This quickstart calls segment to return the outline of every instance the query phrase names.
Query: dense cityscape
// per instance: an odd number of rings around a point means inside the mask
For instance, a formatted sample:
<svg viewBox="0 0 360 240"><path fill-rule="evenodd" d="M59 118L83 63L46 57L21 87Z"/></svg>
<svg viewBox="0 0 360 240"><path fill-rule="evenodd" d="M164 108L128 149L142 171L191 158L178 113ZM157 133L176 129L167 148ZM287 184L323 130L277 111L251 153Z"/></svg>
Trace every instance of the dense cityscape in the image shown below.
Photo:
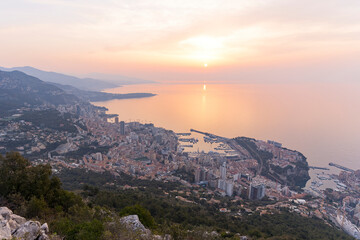
<svg viewBox="0 0 360 240"><path fill-rule="evenodd" d="M210 204L218 203L220 197L229 197L235 201L260 201L264 199L272 201L270 204L260 205L251 211L245 202L235 209L219 208L218 211L233 215L240 214L244 208L247 213L258 211L262 214L270 214L284 208L306 217L316 217L337 225L355 238L360 239L358 227L360 223L359 182L359 173L343 171L339 176L330 176L338 181L341 190L326 189L322 190L316 187L317 181L313 182L310 189L302 190L309 178L307 160L301 153L283 148L282 144L272 141L265 141L246 138L229 139L191 129L203 135L204 141L210 144L217 143L216 150L208 152L193 150L193 145L199 141L189 133L178 133L148 124L119 121L119 117L106 115L106 109L89 104L63 105L56 107L21 108L6 118L1 119L0 140L0 148L1 152L17 151L32 160L33 164L50 164L55 174L65 169L73 169L78 168L96 172L109 172L116 177L123 173L142 179L170 182L180 182L186 188L176 196L177 200L195 204L194 197L205 200ZM40 118L49 111L56 115L58 119L63 119L55 126L47 126L47 120Z"/></svg>
<svg viewBox="0 0 360 240"><path fill-rule="evenodd" d="M105 0L99 1L77 0L0 0L0 207L0 240L310 240L360 240L360 70L360 0L340 1L251 0L229 1L213 0L151 1Z"/></svg>

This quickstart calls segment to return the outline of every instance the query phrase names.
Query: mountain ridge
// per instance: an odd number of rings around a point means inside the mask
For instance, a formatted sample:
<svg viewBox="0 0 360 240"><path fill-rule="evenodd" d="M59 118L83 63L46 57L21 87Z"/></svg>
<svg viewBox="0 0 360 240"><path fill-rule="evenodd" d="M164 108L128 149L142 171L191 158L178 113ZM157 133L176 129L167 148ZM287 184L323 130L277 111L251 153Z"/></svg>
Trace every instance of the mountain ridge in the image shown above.
<svg viewBox="0 0 360 240"><path fill-rule="evenodd" d="M65 85L69 85L73 86L82 90L93 91L97 91L102 90L108 88L114 88L120 85L96 79L90 78L80 78L73 76L55 72L49 71L45 71L35 68L28 66L23 67L16 67L8 68L0 67L0 70L5 71L14 71L14 70L23 72L27 74L35 77L45 82L56 83Z"/></svg>
<svg viewBox="0 0 360 240"><path fill-rule="evenodd" d="M67 93L61 89L51 84L45 82L35 77L31 76L19 71L5 72L7 71L0 71L0 112L4 112L13 109L29 106L37 106L49 104L53 105L70 104L74 104L80 100L75 96Z"/></svg>

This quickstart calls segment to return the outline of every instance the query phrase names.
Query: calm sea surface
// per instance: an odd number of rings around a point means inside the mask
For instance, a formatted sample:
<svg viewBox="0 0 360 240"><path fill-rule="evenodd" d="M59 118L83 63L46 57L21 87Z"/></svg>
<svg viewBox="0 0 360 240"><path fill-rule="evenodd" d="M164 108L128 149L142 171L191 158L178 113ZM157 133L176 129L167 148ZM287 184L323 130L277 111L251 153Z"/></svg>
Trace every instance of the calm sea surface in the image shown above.
<svg viewBox="0 0 360 240"><path fill-rule="evenodd" d="M335 162L354 169L360 169L360 84L320 83L313 84L307 83L303 84L206 84L206 91L203 85L199 84L178 85L156 84L126 86L106 91L114 93L143 92L157 93L157 96L149 98L124 100L113 100L94 104L107 107L110 113L118 113L121 120L130 121L150 122L159 127L163 127L178 132L188 132L190 128L208 132L227 137L245 136L265 140L271 139L283 143L284 147L300 151L307 157L310 165L327 167L329 162Z"/></svg>

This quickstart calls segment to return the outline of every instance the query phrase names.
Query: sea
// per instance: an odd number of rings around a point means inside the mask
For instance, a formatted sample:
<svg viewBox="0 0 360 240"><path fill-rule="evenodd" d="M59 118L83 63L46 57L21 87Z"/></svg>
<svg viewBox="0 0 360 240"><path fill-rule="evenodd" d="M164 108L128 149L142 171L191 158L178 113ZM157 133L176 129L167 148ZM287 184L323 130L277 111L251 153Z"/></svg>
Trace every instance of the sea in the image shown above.
<svg viewBox="0 0 360 240"><path fill-rule="evenodd" d="M284 147L299 151L307 157L308 165L329 168L329 173L338 173L339 169L327 165L331 162L336 163L355 170L360 169L360 83L332 83L321 82L307 83L229 84L211 84L207 83L187 84L157 84L129 85L104 91L112 93L150 92L158 95L147 98L116 100L93 103L99 106L103 106L109 109L108 114L118 114L120 120L127 122L136 121L144 123L152 123L156 126L172 130L178 133L189 132L190 128L229 138L243 136L263 140L271 140L282 143ZM310 170L312 180L317 175L322 174L323 170ZM325 183L324 188L329 185Z"/></svg>

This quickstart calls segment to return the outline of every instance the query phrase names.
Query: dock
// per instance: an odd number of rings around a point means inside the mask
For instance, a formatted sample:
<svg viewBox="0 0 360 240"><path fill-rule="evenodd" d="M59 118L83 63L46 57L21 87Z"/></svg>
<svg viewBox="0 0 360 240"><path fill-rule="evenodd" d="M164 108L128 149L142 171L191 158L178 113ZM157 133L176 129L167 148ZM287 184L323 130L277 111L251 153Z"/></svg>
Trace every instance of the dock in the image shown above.
<svg viewBox="0 0 360 240"><path fill-rule="evenodd" d="M189 136L192 134L190 133L176 133L176 135L181 136Z"/></svg>
<svg viewBox="0 0 360 240"><path fill-rule="evenodd" d="M190 132L194 132L207 136L211 138L215 138L219 140L224 142L230 140L230 139L223 137L212 134L207 132L203 132L198 130L192 129L190 129Z"/></svg>
<svg viewBox="0 0 360 240"><path fill-rule="evenodd" d="M325 170L329 170L331 169L323 167L309 166L310 169L314 169Z"/></svg>
<svg viewBox="0 0 360 240"><path fill-rule="evenodd" d="M329 166L333 166L342 170L351 172L355 172L355 171L351 169L337 164L331 162L330 161Z"/></svg>
<svg viewBox="0 0 360 240"><path fill-rule="evenodd" d="M194 132L208 136L211 135L209 133L200 131L194 129L190 129L191 132Z"/></svg>

